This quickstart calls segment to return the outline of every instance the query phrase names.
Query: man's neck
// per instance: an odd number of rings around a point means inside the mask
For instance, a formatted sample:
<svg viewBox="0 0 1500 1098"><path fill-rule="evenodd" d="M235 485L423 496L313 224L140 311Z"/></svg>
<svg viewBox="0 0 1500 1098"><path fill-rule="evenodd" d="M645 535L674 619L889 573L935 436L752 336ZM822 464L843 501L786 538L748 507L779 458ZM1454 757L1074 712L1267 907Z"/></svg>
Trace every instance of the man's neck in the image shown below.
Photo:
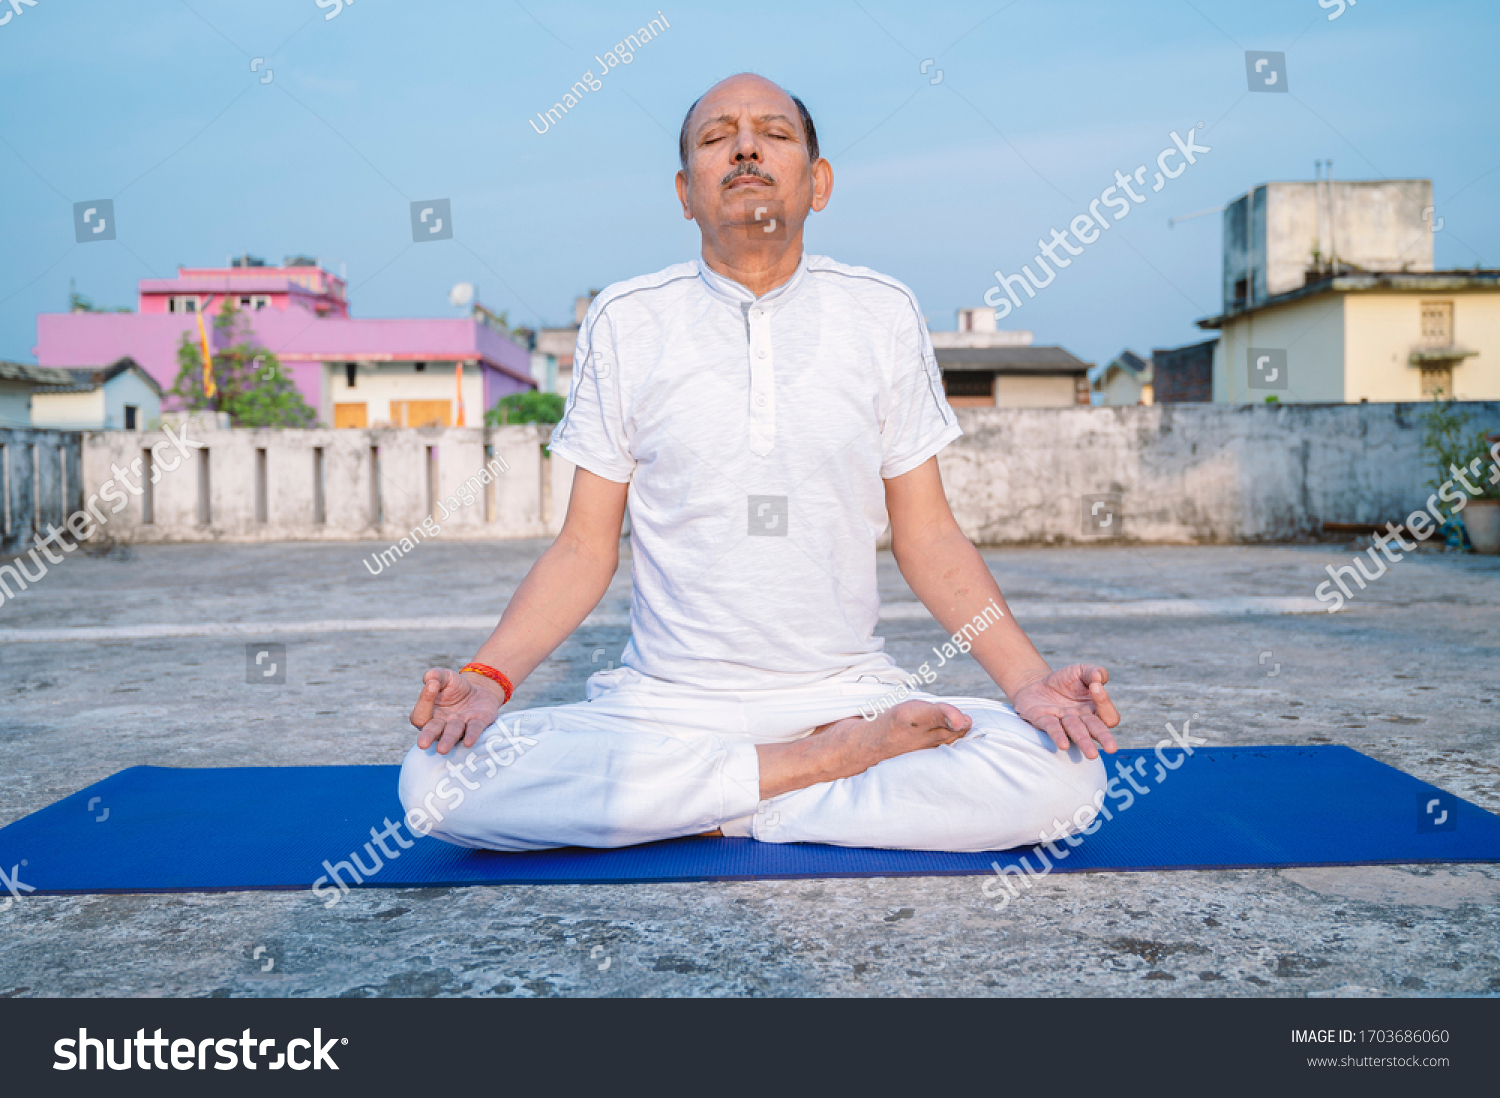
<svg viewBox="0 0 1500 1098"><path fill-rule="evenodd" d="M802 257L802 249L800 237L789 247L772 254L763 251L745 252L729 255L714 251L706 241L702 253L702 261L714 272L743 286L758 298L785 284L795 274Z"/></svg>

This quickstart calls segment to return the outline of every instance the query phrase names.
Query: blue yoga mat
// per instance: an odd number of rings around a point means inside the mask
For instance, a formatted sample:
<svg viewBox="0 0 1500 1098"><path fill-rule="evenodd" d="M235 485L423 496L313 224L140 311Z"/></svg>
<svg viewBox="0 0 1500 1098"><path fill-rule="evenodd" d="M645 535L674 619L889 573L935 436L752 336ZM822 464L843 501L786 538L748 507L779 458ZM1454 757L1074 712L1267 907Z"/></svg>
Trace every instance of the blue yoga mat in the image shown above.
<svg viewBox="0 0 1500 1098"><path fill-rule="evenodd" d="M763 843L745 839L683 839L615 850L566 849L515 854L465 850L412 834L403 826L384 840L385 856L370 834L402 819L395 766L321 767L187 769L129 768L0 830L0 868L18 882L20 894L306 889L357 853L365 887L442 886L515 883L593 883L983 874L995 863L1044 869L1034 847L999 853L966 854ZM1167 771L1152 751L1122 751L1108 760L1136 767L1136 783L1147 792L1109 798L1113 818L1054 863L1055 872L1500 861L1500 817L1346 747L1283 747L1202 748ZM339 894L323 880L320 898Z"/></svg>

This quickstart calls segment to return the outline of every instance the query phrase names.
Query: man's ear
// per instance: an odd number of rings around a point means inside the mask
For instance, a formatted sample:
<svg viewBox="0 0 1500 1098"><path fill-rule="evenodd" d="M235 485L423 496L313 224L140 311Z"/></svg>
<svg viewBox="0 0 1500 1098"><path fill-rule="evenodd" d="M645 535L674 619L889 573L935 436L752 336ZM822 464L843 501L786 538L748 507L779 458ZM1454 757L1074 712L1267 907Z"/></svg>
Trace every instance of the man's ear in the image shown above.
<svg viewBox="0 0 1500 1098"><path fill-rule="evenodd" d="M825 208L830 199L834 180L833 171L831 165L826 159L821 158L812 165L813 187L813 192L811 208L814 212L819 212Z"/></svg>
<svg viewBox="0 0 1500 1098"><path fill-rule="evenodd" d="M676 191L683 209L683 215L685 219L692 220L693 216L689 203L688 194L688 179L685 171L679 170L675 178Z"/></svg>

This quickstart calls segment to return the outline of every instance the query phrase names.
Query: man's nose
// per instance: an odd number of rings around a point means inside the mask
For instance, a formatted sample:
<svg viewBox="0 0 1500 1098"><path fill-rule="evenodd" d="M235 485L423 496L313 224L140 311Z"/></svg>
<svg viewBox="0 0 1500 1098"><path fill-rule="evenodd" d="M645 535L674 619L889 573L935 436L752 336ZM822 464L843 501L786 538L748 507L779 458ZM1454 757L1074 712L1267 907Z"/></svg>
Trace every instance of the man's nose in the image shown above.
<svg viewBox="0 0 1500 1098"><path fill-rule="evenodd" d="M747 127L739 131L736 137L735 158L737 162L747 160L759 161L758 141L754 130Z"/></svg>

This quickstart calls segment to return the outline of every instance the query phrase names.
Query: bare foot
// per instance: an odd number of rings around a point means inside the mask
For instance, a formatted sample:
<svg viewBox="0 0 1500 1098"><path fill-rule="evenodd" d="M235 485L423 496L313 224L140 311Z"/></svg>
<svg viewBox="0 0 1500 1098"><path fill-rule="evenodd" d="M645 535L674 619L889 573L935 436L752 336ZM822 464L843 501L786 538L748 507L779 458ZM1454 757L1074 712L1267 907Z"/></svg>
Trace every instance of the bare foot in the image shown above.
<svg viewBox="0 0 1500 1098"><path fill-rule="evenodd" d="M818 727L813 735L790 743L757 745L760 767L760 795L762 800L823 782L859 774L882 761L917 750L930 749L958 740L972 727L972 720L951 704L912 700L901 703L870 721L859 715Z"/></svg>

